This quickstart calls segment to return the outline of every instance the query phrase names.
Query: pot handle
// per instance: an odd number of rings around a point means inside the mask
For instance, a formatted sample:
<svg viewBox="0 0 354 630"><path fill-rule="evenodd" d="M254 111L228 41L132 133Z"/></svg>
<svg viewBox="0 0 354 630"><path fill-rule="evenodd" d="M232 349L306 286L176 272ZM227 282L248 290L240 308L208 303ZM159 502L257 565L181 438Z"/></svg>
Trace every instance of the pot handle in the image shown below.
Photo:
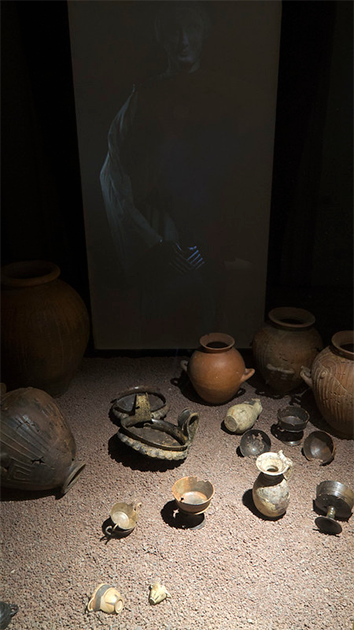
<svg viewBox="0 0 354 630"><path fill-rule="evenodd" d="M301 366L300 375L301 377L310 388L314 387L313 386L313 383L311 375L311 371L308 367L304 366Z"/></svg>
<svg viewBox="0 0 354 630"><path fill-rule="evenodd" d="M180 361L180 365L183 370L187 373L188 365L189 361L185 359L184 359Z"/></svg>
<svg viewBox="0 0 354 630"><path fill-rule="evenodd" d="M283 462L287 465L287 468L283 474L283 478L284 477L286 481L288 481L292 475L293 471L293 461L289 458L285 456L282 450L278 451L278 455Z"/></svg>
<svg viewBox="0 0 354 630"><path fill-rule="evenodd" d="M245 382L247 380L253 376L255 372L255 369L253 368L245 368L245 370L241 378L241 383Z"/></svg>
<svg viewBox="0 0 354 630"><path fill-rule="evenodd" d="M117 528L117 524L113 525L107 525L104 530L105 533L107 537L112 537L113 534L115 529Z"/></svg>

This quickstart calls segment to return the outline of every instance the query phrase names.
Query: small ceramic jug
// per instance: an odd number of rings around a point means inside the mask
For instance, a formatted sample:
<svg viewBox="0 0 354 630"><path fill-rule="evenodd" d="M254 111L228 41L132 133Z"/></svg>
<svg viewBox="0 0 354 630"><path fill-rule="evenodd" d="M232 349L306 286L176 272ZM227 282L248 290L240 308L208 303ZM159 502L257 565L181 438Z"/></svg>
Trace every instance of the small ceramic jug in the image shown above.
<svg viewBox="0 0 354 630"><path fill-rule="evenodd" d="M256 507L262 514L270 518L277 518L285 513L289 503L289 494L288 481L292 473L293 465L292 461L284 455L281 449L278 453L272 452L267 452L260 455L256 461L256 466L260 472L254 484L252 492L253 500Z"/></svg>
<svg viewBox="0 0 354 630"><path fill-rule="evenodd" d="M214 404L222 404L227 402L235 396L241 384L250 378L256 371L252 368L247 369L241 355L234 347L235 341L230 335L219 333L210 333L200 338L200 346L192 355L189 361L181 360L181 367L186 371L195 390L204 401Z"/></svg>

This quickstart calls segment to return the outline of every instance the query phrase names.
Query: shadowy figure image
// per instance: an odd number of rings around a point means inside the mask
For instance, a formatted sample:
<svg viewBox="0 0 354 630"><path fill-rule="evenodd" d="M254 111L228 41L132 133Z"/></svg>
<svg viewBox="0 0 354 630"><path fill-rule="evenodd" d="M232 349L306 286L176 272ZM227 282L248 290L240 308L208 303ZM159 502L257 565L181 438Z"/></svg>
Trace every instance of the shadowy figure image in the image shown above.
<svg viewBox="0 0 354 630"><path fill-rule="evenodd" d="M220 77L203 70L201 60L203 46L210 30L210 20L202 5L197 2L161 2L155 21L156 38L167 54L167 69L161 74L136 87L118 112L111 125L108 137L108 152L100 177L106 211L125 287L140 315L141 325L140 336L150 338L156 335L174 348L175 331L180 320L196 341L204 333L224 326L220 293L225 260L232 241L229 217L233 215L236 204L233 182L237 161L237 138L230 90Z"/></svg>

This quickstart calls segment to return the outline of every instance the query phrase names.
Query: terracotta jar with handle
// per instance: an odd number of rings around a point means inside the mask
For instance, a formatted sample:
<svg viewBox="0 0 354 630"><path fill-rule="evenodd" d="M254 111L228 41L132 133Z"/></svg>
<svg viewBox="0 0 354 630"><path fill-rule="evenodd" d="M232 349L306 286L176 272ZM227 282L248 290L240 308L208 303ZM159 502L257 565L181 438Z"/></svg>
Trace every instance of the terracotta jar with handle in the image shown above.
<svg viewBox="0 0 354 630"><path fill-rule="evenodd" d="M36 387L56 396L65 392L81 361L88 342L90 326L88 313L85 304L79 295L70 285L59 279L60 269L55 263L42 261L25 261L2 266L1 291L1 309L2 379L10 389L29 386Z"/></svg>
<svg viewBox="0 0 354 630"><path fill-rule="evenodd" d="M234 347L235 341L230 335L222 333L210 333L200 338L200 346L192 355L189 361L185 360L181 361L181 367L186 371L195 390L204 401L214 404L224 404L233 398L239 389L241 384L251 377L256 371L252 368L247 369L241 355Z"/></svg>
<svg viewBox="0 0 354 630"><path fill-rule="evenodd" d="M333 335L330 345L320 352L312 364L311 370L304 366L301 370L301 375L305 382L312 388L317 406L325 420L336 432L341 437L350 438L354 437L354 331L339 331Z"/></svg>
<svg viewBox="0 0 354 630"><path fill-rule="evenodd" d="M252 343L253 353L257 367L263 378L272 391L278 394L285 394L299 386L302 382L300 371L302 366L311 367L313 361L323 346L322 339L314 327L315 317L308 311L300 308L288 307L279 307L271 310L268 315L268 319L260 329L255 333Z"/></svg>

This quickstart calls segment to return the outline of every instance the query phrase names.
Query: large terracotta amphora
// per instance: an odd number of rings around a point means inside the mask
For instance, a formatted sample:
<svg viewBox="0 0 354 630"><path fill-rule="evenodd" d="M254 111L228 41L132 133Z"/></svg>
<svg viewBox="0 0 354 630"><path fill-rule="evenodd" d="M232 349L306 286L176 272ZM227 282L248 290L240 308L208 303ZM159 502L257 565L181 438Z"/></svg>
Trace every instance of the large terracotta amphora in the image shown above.
<svg viewBox="0 0 354 630"><path fill-rule="evenodd" d="M256 362L256 366L266 383L273 392L282 395L298 387L302 382L300 371L302 366L311 367L313 361L323 346L322 340L319 334L314 328L315 318L309 311L300 308L286 307L280 307L269 311L268 319L260 329L255 333L252 343L253 354Z"/></svg>
<svg viewBox="0 0 354 630"><path fill-rule="evenodd" d="M3 395L1 401L1 419L0 450L1 464L0 473L1 487L35 491L57 489L64 495L74 484L86 463L75 461L76 451L76 445L69 425L65 418L50 395L41 390L33 388L19 388Z"/></svg>
<svg viewBox="0 0 354 630"><path fill-rule="evenodd" d="M7 265L2 268L1 315L2 379L7 385L9 389L30 386L45 390L53 396L61 395L68 387L81 361L88 342L90 326L86 307L80 296L70 285L59 279L60 269L55 263L40 261L27 261Z"/></svg>
<svg viewBox="0 0 354 630"><path fill-rule="evenodd" d="M293 466L292 460L284 456L283 451L276 452L267 452L259 455L256 461L256 466L260 472L253 486L252 493L253 500L256 507L262 514L270 518L277 518L285 513L289 503L290 497L288 482L292 474Z"/></svg>
<svg viewBox="0 0 354 630"><path fill-rule="evenodd" d="M323 350L315 359L310 370L304 366L301 371L301 375L305 382L312 388L317 406L323 417L340 437L349 438L354 437L354 331L339 331L333 335L330 345Z"/></svg>
<svg viewBox="0 0 354 630"><path fill-rule="evenodd" d="M189 361L183 360L180 365L187 373L195 390L204 401L214 404L222 404L227 402L235 396L241 384L251 377L256 371L252 368L247 369L241 355L234 347L235 341L231 336L223 333L210 333L200 338L200 346L192 355Z"/></svg>

